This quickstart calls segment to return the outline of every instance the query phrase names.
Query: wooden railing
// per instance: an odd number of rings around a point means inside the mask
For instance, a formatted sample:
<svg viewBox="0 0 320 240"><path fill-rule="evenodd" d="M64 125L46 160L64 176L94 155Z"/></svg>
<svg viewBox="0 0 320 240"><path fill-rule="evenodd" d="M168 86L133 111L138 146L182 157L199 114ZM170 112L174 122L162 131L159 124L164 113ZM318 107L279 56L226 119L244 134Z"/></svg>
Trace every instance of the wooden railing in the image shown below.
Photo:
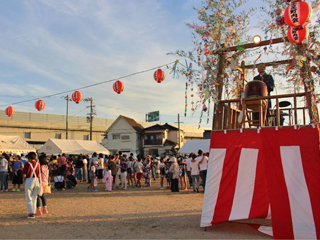
<svg viewBox="0 0 320 240"><path fill-rule="evenodd" d="M288 94L271 96L261 97L246 98L242 99L241 104L239 99L221 100L218 104L215 116L214 118L213 129L217 130L228 129L250 128L252 126L248 123L248 119L253 112L245 107L250 104L251 101L263 101L271 99L272 100L272 107L270 110L270 115L267 119L268 121L265 125L262 118L260 118L260 126L280 126L281 117L284 113L288 113L289 119L290 119L288 125L304 125L308 124L306 116L310 116L310 109L306 107L298 107L297 102L298 98L305 97L305 93L298 93L294 94ZM285 98L290 102L292 107L280 108L278 103ZM302 118L299 122L298 116L298 112L302 112ZM239 123L238 119L240 114L243 115L241 123ZM237 105L239 106L239 108L233 107Z"/></svg>

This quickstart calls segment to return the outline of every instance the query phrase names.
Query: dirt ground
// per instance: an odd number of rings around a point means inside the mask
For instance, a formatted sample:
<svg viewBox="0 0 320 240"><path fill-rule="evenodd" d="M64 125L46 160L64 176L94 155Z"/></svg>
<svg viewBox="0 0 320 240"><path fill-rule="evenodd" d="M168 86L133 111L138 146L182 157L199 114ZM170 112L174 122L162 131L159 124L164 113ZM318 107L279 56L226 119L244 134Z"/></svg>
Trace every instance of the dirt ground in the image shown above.
<svg viewBox="0 0 320 240"><path fill-rule="evenodd" d="M98 187L99 192L95 193L88 192L86 183L80 183L75 189L63 191L56 191L47 196L48 214L32 220L26 218L27 214L27 209L24 197L24 191L0 193L0 239L6 239L117 239L121 238L132 239L269 239L270 237L259 232L246 224L232 223L228 222L213 226L204 231L199 228L200 222L202 205L204 193L194 193L190 190L173 193L168 190L159 190L159 181L156 181L151 188L116 190L112 192L105 192L102 183Z"/></svg>

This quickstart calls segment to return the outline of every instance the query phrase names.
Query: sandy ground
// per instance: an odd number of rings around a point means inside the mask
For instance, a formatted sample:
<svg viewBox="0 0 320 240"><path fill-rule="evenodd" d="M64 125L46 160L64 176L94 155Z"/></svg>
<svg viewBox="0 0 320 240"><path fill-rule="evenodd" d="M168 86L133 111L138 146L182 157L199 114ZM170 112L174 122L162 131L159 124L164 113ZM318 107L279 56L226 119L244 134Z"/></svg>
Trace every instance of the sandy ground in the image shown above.
<svg viewBox="0 0 320 240"><path fill-rule="evenodd" d="M55 192L47 196L47 203L50 213L32 220L26 218L27 214L27 209L24 197L24 191L18 193L14 192L0 193L0 239L15 239L93 239L116 239L120 238L135 239L264 239L269 239L270 237L259 232L246 224L232 223L228 222L213 226L204 231L199 228L200 223L202 204L204 195L195 193L190 190L172 194L169 190L160 190L158 180L151 188L116 190L112 192L105 192L102 183L98 187L99 193L91 193L87 191L87 185L83 183L79 184L75 189Z"/></svg>

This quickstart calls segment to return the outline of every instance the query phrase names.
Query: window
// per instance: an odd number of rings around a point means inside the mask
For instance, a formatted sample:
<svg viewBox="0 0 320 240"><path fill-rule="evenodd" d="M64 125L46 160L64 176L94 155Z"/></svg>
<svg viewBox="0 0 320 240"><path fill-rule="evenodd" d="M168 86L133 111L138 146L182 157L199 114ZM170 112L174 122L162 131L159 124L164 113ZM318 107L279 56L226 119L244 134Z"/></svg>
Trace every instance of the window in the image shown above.
<svg viewBox="0 0 320 240"><path fill-rule="evenodd" d="M114 140L120 139L120 134L113 134L112 137L113 141Z"/></svg>
<svg viewBox="0 0 320 240"><path fill-rule="evenodd" d="M145 139L144 144L147 145L161 145L163 144L162 135L163 134L158 134L154 135L149 135L145 136Z"/></svg>
<svg viewBox="0 0 320 240"><path fill-rule="evenodd" d="M55 139L61 139L61 133L57 133L59 134L55 134Z"/></svg>
<svg viewBox="0 0 320 240"><path fill-rule="evenodd" d="M83 135L83 140L89 140L89 135Z"/></svg>
<svg viewBox="0 0 320 240"><path fill-rule="evenodd" d="M24 138L27 139L31 139L31 132L25 132L24 134Z"/></svg>
<svg viewBox="0 0 320 240"><path fill-rule="evenodd" d="M121 141L130 141L130 135L128 134L122 134L121 137Z"/></svg>

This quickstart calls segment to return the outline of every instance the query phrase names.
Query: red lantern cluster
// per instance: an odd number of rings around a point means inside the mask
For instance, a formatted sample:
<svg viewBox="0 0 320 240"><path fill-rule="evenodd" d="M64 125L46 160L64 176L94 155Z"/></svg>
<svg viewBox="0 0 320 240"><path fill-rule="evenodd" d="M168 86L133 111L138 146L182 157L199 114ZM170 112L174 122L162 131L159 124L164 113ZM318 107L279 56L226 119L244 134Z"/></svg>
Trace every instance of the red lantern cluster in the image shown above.
<svg viewBox="0 0 320 240"><path fill-rule="evenodd" d="M35 107L38 111L42 111L45 107L45 102L43 100L39 100L35 103Z"/></svg>
<svg viewBox="0 0 320 240"><path fill-rule="evenodd" d="M290 26L288 30L288 37L289 41L295 44L302 44L302 42L308 38L309 34L309 32L307 26L311 21L312 15L312 10L311 6L307 2L301 1L294 1L290 3L290 4L286 9L284 13L284 20L286 24ZM283 23L283 18L278 18L277 21L277 25L282 27Z"/></svg>
<svg viewBox="0 0 320 240"><path fill-rule="evenodd" d="M113 85L113 90L118 94L120 94L124 89L124 85L121 81L117 80Z"/></svg>
<svg viewBox="0 0 320 240"><path fill-rule="evenodd" d="M154 76L154 80L159 83L161 83L165 78L165 72L163 70L159 69L155 71Z"/></svg>
<svg viewBox="0 0 320 240"><path fill-rule="evenodd" d="M9 117L11 117L14 113L14 108L11 106L7 107L5 110L5 114Z"/></svg>
<svg viewBox="0 0 320 240"><path fill-rule="evenodd" d="M78 104L82 99L82 95L79 91L75 91L72 95L72 100L76 103Z"/></svg>

